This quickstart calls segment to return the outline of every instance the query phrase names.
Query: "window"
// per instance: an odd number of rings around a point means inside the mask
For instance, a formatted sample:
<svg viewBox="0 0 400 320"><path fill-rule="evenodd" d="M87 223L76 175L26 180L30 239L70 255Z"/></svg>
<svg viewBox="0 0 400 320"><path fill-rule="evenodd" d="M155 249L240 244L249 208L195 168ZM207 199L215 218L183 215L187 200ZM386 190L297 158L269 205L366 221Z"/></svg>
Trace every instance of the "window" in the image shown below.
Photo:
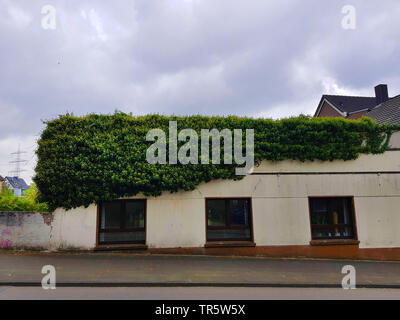
<svg viewBox="0 0 400 320"><path fill-rule="evenodd" d="M105 202L101 203L100 208L99 239L99 244L107 244L130 243L145 244L145 224L146 204L146 200L117 200L115 201Z"/></svg>
<svg viewBox="0 0 400 320"><path fill-rule="evenodd" d="M251 222L250 199L206 199L207 241L252 241Z"/></svg>
<svg viewBox="0 0 400 320"><path fill-rule="evenodd" d="M312 240L335 239L354 239L356 238L354 226L353 197L331 197L329 198L309 198L312 236Z"/></svg>

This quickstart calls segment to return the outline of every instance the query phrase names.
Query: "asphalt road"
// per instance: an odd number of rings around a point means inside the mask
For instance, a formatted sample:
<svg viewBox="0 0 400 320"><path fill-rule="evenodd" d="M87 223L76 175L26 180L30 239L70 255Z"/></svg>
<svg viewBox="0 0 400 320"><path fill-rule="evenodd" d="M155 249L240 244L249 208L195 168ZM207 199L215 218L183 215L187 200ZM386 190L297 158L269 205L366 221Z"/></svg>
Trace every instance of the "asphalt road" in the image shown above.
<svg viewBox="0 0 400 320"><path fill-rule="evenodd" d="M11 285L35 285L40 286L43 275L41 272L44 265L51 265L55 267L57 285L74 285L89 286L93 285L114 286L179 286L199 284L205 286L225 285L236 286L340 286L344 276L341 272L344 265L354 265L356 272L356 284L359 288L363 286L371 286L400 287L400 262L382 262L323 260L285 260L258 258L194 256L160 255L141 255L126 253L42 253L0 251L0 286Z"/></svg>
<svg viewBox="0 0 400 320"><path fill-rule="evenodd" d="M338 288L291 288L229 287L128 287L115 287L111 288L97 287L88 287L80 288L62 287L51 290L45 290L39 287L0 287L0 300L8 299L51 300L65 299L82 300L92 299L99 300L107 299L130 300L279 300L299 300L316 300L320 299L327 300L345 299L346 300L358 299L365 300L400 300L400 289L367 289L363 288L351 290L346 290Z"/></svg>

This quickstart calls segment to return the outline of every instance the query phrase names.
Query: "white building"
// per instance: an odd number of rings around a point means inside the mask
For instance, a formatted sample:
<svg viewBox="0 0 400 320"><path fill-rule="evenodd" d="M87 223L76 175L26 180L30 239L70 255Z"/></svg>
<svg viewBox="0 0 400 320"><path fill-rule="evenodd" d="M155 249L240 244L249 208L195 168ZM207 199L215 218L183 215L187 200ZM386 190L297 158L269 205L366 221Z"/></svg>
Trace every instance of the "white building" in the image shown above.
<svg viewBox="0 0 400 320"><path fill-rule="evenodd" d="M52 214L0 213L0 243L10 247L38 247L54 249L137 249L153 252L165 252L283 256L296 257L300 256L317 257L400 260L400 150L392 150L379 155L361 155L357 160L324 162L320 161L307 162L291 161L274 162L265 161L255 168L252 174L239 181L219 180L199 185L193 192L165 193L158 197L138 196L70 210L58 209Z"/></svg>
<svg viewBox="0 0 400 320"><path fill-rule="evenodd" d="M400 260L400 151L394 150L378 155L362 155L355 161L312 162L284 161L276 163L265 161L241 181L219 180L201 184L194 192L164 193L158 197L148 197L138 196L70 210L58 209L51 215L39 214L23 215L23 221L7 227L10 233L8 240L9 246L38 246L55 249L64 248L91 249L142 249L151 252L168 252L319 257L383 259ZM0 217L0 228L5 226Z"/></svg>
<svg viewBox="0 0 400 320"><path fill-rule="evenodd" d="M14 195L14 196L21 197L24 193L25 191L29 189L29 187L26 183L24 179L17 177L10 177L6 176L4 179L4 185L8 187L9 189L13 191Z"/></svg>

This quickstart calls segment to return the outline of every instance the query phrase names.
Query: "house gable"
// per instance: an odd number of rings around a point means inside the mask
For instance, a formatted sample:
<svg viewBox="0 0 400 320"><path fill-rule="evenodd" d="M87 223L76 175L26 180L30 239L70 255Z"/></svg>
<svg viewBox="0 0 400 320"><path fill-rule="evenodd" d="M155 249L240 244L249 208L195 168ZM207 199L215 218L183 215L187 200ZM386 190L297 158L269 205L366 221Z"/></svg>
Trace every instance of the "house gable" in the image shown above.
<svg viewBox="0 0 400 320"><path fill-rule="evenodd" d="M376 106L376 98L374 97L348 96L336 95L322 95L320 102L314 115L314 117L342 117L352 119L357 119L364 115Z"/></svg>
<svg viewBox="0 0 400 320"><path fill-rule="evenodd" d="M321 108L320 107L317 111L316 117L345 117L345 115L333 106L326 100L325 99L322 103Z"/></svg>

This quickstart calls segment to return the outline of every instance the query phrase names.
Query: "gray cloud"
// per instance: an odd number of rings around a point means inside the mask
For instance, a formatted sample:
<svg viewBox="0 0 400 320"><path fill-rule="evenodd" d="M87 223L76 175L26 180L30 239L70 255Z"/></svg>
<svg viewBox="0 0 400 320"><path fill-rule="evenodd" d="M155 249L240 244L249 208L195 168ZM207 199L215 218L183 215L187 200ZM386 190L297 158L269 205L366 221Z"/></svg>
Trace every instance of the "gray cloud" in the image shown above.
<svg viewBox="0 0 400 320"><path fill-rule="evenodd" d="M400 77L398 73L400 26L400 3L396 0L373 1L369 0L324 2L316 0L251 1L237 0L192 0L90 1L66 0L42 1L23 0L19 1L3 0L0 4L0 115L0 174L6 175L10 169L9 154L18 144L27 149L30 160L25 177L29 179L33 172L34 163L33 148L42 127L41 119L50 119L68 111L79 115L91 112L110 113L116 109L137 114L155 113L170 114L230 114L271 117L279 117L313 112L322 93L373 94L373 86L379 82L388 83L391 95L400 93ZM53 31L41 29L41 7L46 4L52 4L57 10L57 29ZM355 5L358 25L355 30L345 30L341 27L342 7L347 4Z"/></svg>

